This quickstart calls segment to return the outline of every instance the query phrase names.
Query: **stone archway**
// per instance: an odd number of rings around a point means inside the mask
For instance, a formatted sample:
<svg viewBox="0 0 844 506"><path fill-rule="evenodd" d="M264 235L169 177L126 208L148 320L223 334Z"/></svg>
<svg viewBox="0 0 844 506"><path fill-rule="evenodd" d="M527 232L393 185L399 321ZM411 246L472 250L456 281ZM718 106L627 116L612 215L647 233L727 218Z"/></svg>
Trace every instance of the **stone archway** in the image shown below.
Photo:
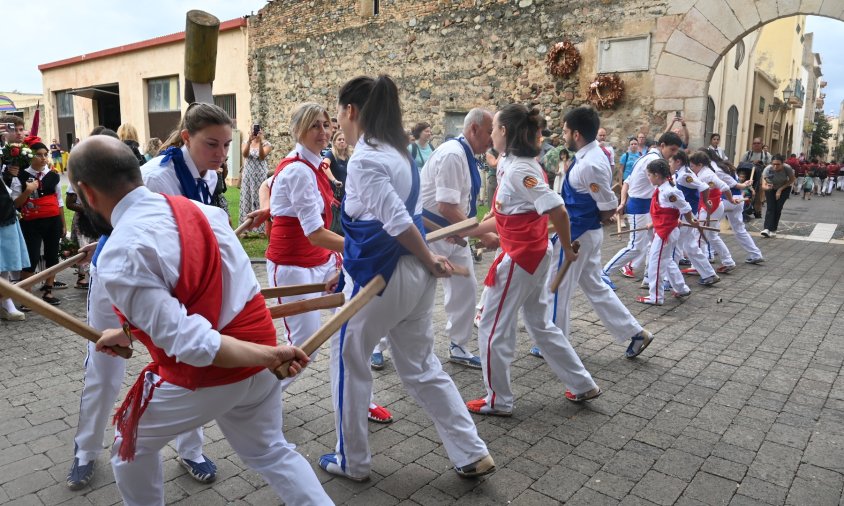
<svg viewBox="0 0 844 506"><path fill-rule="evenodd" d="M663 46L659 51L654 74L654 112L669 114L676 110L684 110L691 138L703 143L709 81L720 59L735 43L746 35L777 19L797 15L814 15L832 18L844 21L844 4L839 0L682 0L673 2L664 17L658 20L662 32L668 34L664 39Z"/></svg>

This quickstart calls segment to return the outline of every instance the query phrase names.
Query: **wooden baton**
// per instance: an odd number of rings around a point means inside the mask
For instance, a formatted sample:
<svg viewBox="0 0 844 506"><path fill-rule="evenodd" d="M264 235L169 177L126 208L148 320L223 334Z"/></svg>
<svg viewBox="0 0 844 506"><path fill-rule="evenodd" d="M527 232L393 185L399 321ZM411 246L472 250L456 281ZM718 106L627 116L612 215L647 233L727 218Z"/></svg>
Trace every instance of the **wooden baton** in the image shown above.
<svg viewBox="0 0 844 506"><path fill-rule="evenodd" d="M716 232L720 232L720 228L709 227L701 225L700 225L699 229L706 230ZM693 225L684 222L680 222L681 226L683 226L691 228L698 228Z"/></svg>
<svg viewBox="0 0 844 506"><path fill-rule="evenodd" d="M559 269L551 283L550 288L552 292L556 292L558 289L566 274L569 269L572 262L568 260L565 260L563 266ZM575 240L572 244L572 248L575 253L579 252L580 245L579 241ZM561 254L566 254L561 251Z"/></svg>
<svg viewBox="0 0 844 506"><path fill-rule="evenodd" d="M100 338L102 333L70 315L54 307L27 291L0 278L0 295L11 298L19 303L23 304L35 312L61 326L75 333L92 342L96 343ZM127 359L132 356L132 348L117 346L110 348L118 355Z"/></svg>
<svg viewBox="0 0 844 506"><path fill-rule="evenodd" d="M326 287L326 283L314 283L312 284L292 285L264 288L260 291L264 298L276 298L290 296L325 292Z"/></svg>
<svg viewBox="0 0 844 506"><path fill-rule="evenodd" d="M438 229L427 234L425 238L428 243L434 242L445 238L459 234L477 227L479 224L476 219L470 217L469 219Z"/></svg>
<svg viewBox="0 0 844 506"><path fill-rule="evenodd" d="M235 229L236 236L240 237L244 234L254 221L254 218L250 217L247 217L242 224Z"/></svg>
<svg viewBox="0 0 844 506"><path fill-rule="evenodd" d="M342 306L345 302L345 297L343 293L336 293L324 296L281 304L269 308L272 319L292 316L315 310L336 308Z"/></svg>
<svg viewBox="0 0 844 506"><path fill-rule="evenodd" d="M621 216L616 216L616 229L617 227L616 235L618 235L619 236L618 240L621 240L622 227L621 222Z"/></svg>
<svg viewBox="0 0 844 506"><path fill-rule="evenodd" d="M612 233L608 234L611 236L616 236L641 231L645 231L649 230L650 227L641 227L639 228L626 230L624 231Z"/></svg>
<svg viewBox="0 0 844 506"><path fill-rule="evenodd" d="M431 232L443 229L442 227L429 219L423 216L422 220L426 229ZM456 244L462 247L468 246L468 242L464 239L456 235L451 237ZM425 237L429 242L433 242L429 239L427 239L430 235L430 233Z"/></svg>
<svg viewBox="0 0 844 506"><path fill-rule="evenodd" d="M369 283L359 290L357 294L312 335L304 341L300 347L309 357L320 347L350 319L372 299L386 287L386 282L381 275L376 275ZM292 361L288 361L279 366L274 372L280 379L286 378Z"/></svg>
<svg viewBox="0 0 844 506"><path fill-rule="evenodd" d="M19 282L16 286L22 289L26 290L37 284L37 283L50 277L82 260L87 256L88 252L81 252L69 258L26 279Z"/></svg>

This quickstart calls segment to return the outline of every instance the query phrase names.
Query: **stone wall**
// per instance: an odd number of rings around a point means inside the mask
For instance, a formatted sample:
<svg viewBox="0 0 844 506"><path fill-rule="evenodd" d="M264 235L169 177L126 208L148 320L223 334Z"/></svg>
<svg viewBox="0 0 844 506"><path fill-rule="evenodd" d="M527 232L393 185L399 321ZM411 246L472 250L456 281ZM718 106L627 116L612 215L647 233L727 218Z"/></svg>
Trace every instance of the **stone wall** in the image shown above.
<svg viewBox="0 0 844 506"><path fill-rule="evenodd" d="M253 116L263 124L281 146L275 154L281 157L291 142L288 134L289 112L300 101L312 100L328 105L333 115L337 90L346 80L361 74L387 73L395 78L401 91L406 126L421 120L432 122L435 135L441 139L445 115L448 111L464 112L475 106L494 108L514 101L540 107L554 132L561 132L560 119L568 108L584 103L588 85L596 74L597 41L599 37L644 34L657 31L657 14L665 11L664 3L646 1L599 1L587 5L571 1L529 0L480 2L449 0L430 1L396 0L381 2L381 15L365 18L357 15L358 0L296 2L276 0L250 19L250 74ZM664 127L666 117L653 114L652 77L648 72L621 73L628 94L618 109L600 113L613 143L622 144L626 136L643 129L654 135ZM547 74L544 60L549 46L568 37L574 42L584 58L578 70L568 79L558 79ZM659 45L654 41L650 58L653 63Z"/></svg>

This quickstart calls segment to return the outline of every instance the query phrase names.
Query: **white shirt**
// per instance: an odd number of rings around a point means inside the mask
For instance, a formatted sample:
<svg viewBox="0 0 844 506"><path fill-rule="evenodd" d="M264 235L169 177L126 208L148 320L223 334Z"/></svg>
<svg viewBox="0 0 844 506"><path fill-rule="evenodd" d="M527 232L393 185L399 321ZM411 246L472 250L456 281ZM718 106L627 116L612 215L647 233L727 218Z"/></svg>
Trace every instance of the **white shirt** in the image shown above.
<svg viewBox="0 0 844 506"><path fill-rule="evenodd" d="M275 179L271 178L270 211L272 216L283 216L296 217L299 221L306 237L324 226L324 221L321 215L324 210L324 201L317 184L317 177L312 169L302 162L292 162L285 167ZM297 142L295 149L289 153L286 157L295 157L297 153L315 167L319 167L322 159L318 154L314 154Z"/></svg>
<svg viewBox="0 0 844 506"><path fill-rule="evenodd" d="M399 235L412 225L412 216L406 211L405 202L409 195L412 186L410 161L407 154L374 139L369 140L375 146L370 146L361 138L357 143L348 163L345 202L345 212L351 218L357 220L377 220L384 224L384 229L389 235L394 237ZM414 214L420 214L422 210L421 199L417 199L414 209Z"/></svg>
<svg viewBox="0 0 844 506"><path fill-rule="evenodd" d="M220 335L205 318L197 314L188 316L184 305L172 295L180 276L181 251L178 231L170 206L162 195L152 192L145 187L138 187L125 196L114 208L111 218L114 231L98 257L98 274L112 304L118 308L131 323L148 334L156 345L182 362L199 367L210 365L220 348ZM222 209L194 202L207 217L218 241L222 263L222 302L219 320L219 329L225 327L259 291L260 287L252 269L249 259L230 226L228 216Z"/></svg>
<svg viewBox="0 0 844 506"><path fill-rule="evenodd" d="M612 189L612 170L606 155L599 145L597 141L593 141L576 152L576 161L569 171L568 180L573 189L579 193L588 193L595 201L599 210L604 211L615 210L618 206L618 200ZM558 177L566 178L566 174L562 174Z"/></svg>
<svg viewBox="0 0 844 506"><path fill-rule="evenodd" d="M535 159L526 157L505 156L501 155L497 169L497 176L498 184L495 205L497 211L502 214L509 215L526 213L535 211L539 214L543 214L557 207L564 205L561 195L553 191L546 182L543 169Z"/></svg>
<svg viewBox="0 0 844 506"><path fill-rule="evenodd" d="M711 168L705 166L697 173L697 177L711 189L716 188L723 192L730 193L730 187L715 175Z"/></svg>
<svg viewBox="0 0 844 506"><path fill-rule="evenodd" d="M37 172L29 166L25 171L26 172L36 179L42 178L48 174L52 170L47 164L41 171ZM60 178L56 186L55 193L56 193L59 207L64 207L64 203L62 195L62 185ZM22 191L22 187L19 180L15 178L18 182L17 195L13 195L13 199L18 197ZM12 188L14 192L15 186L13 181Z"/></svg>
<svg viewBox="0 0 844 506"><path fill-rule="evenodd" d="M684 166L679 169L675 175L675 182L680 186L696 190L696 191L701 192L705 191L710 188L708 185L700 180L688 166Z"/></svg>
<svg viewBox="0 0 844 506"><path fill-rule="evenodd" d="M652 161L663 158L658 148L651 148L648 153L638 159L635 164L629 176L625 181L628 185L628 196L634 198L649 199L653 196L654 187L647 178L646 167Z"/></svg>
<svg viewBox="0 0 844 506"><path fill-rule="evenodd" d="M663 208L675 208L679 210L681 214L684 214L692 211L690 204L686 201L682 191L667 181L666 181L657 188L659 190L658 205Z"/></svg>
<svg viewBox="0 0 844 506"><path fill-rule="evenodd" d="M95 265L91 264L89 271L89 287L87 301L87 321L89 325L97 330L102 331L109 329L121 328L121 324L116 314L112 308L112 303L105 288L103 287ZM98 257L98 266L101 260Z"/></svg>
<svg viewBox="0 0 844 506"><path fill-rule="evenodd" d="M711 145L707 148L707 149L717 154L722 160L726 160L727 159L725 151L722 148L718 147L717 148Z"/></svg>
<svg viewBox="0 0 844 506"><path fill-rule="evenodd" d="M170 195L183 195L181 185L175 171L174 165L172 160L162 166L161 161L165 155L161 155L152 159L141 167L141 172L144 185L152 191L158 193L162 193ZM190 155L186 145L181 147L181 149L186 164L195 181L200 178L199 171L196 166ZM207 170L204 176L202 176L208 186L209 192L213 194L217 184L217 175L216 170Z"/></svg>
<svg viewBox="0 0 844 506"><path fill-rule="evenodd" d="M471 181L469 162L462 144L456 141L447 141L440 145L434 152L423 167L420 175L421 179L420 197L424 209L438 215L437 204L441 202L448 204L456 204L464 214L468 215L470 209Z"/></svg>
<svg viewBox="0 0 844 506"><path fill-rule="evenodd" d="M718 178L723 182L731 189L737 185L738 181L719 167L718 165L711 161L710 167Z"/></svg>

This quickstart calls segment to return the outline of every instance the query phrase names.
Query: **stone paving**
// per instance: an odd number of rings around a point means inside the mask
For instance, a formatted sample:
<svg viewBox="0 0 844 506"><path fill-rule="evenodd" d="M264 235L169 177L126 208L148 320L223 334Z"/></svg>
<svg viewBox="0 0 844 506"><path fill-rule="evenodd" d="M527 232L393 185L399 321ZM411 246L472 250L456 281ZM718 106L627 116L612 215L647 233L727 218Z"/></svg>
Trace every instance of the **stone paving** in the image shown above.
<svg viewBox="0 0 844 506"><path fill-rule="evenodd" d="M360 485L316 471L326 490L338 504L390 505L491 504L685 505L840 504L844 485L844 380L840 376L844 350L843 281L842 245L778 239L757 239L768 261L760 266L743 265L708 290L691 283L693 294L687 301L670 300L662 307L642 306L631 301L642 292L634 282L618 279L620 296L657 339L639 360L623 359L624 347L613 343L580 293L573 299L573 343L605 394L582 407L565 401L562 387L542 361L527 354L531 342L523 330L511 374L517 399L513 418L474 417L499 468L495 474L477 481L460 480L453 471L432 425L401 386L388 355L387 368L374 374L377 401L389 407L396 419L391 425L369 425L374 464L371 481ZM121 502L104 450L91 486L74 493L63 485L71 460L83 372L84 342L36 315L23 323L0 323L0 483L0 504L113 504ZM167 502L181 504L279 504L279 500L257 474L245 468L213 423L205 429L205 450L220 467L216 484L198 485L177 465L171 447L163 452ZM324 355L285 393L285 435L315 467L319 455L332 450L335 440L327 367ZM483 394L480 372L445 363L466 400ZM84 292L70 289L58 293L65 311L84 317ZM437 355L447 357L440 295L436 311ZM139 353L129 364L131 380L145 364L146 354ZM605 259L622 243L608 237L602 250ZM744 257L730 234L724 237L739 262ZM491 258L487 255L477 274L481 279ZM261 280L263 265L255 265ZM841 206L844 195L833 196Z"/></svg>

